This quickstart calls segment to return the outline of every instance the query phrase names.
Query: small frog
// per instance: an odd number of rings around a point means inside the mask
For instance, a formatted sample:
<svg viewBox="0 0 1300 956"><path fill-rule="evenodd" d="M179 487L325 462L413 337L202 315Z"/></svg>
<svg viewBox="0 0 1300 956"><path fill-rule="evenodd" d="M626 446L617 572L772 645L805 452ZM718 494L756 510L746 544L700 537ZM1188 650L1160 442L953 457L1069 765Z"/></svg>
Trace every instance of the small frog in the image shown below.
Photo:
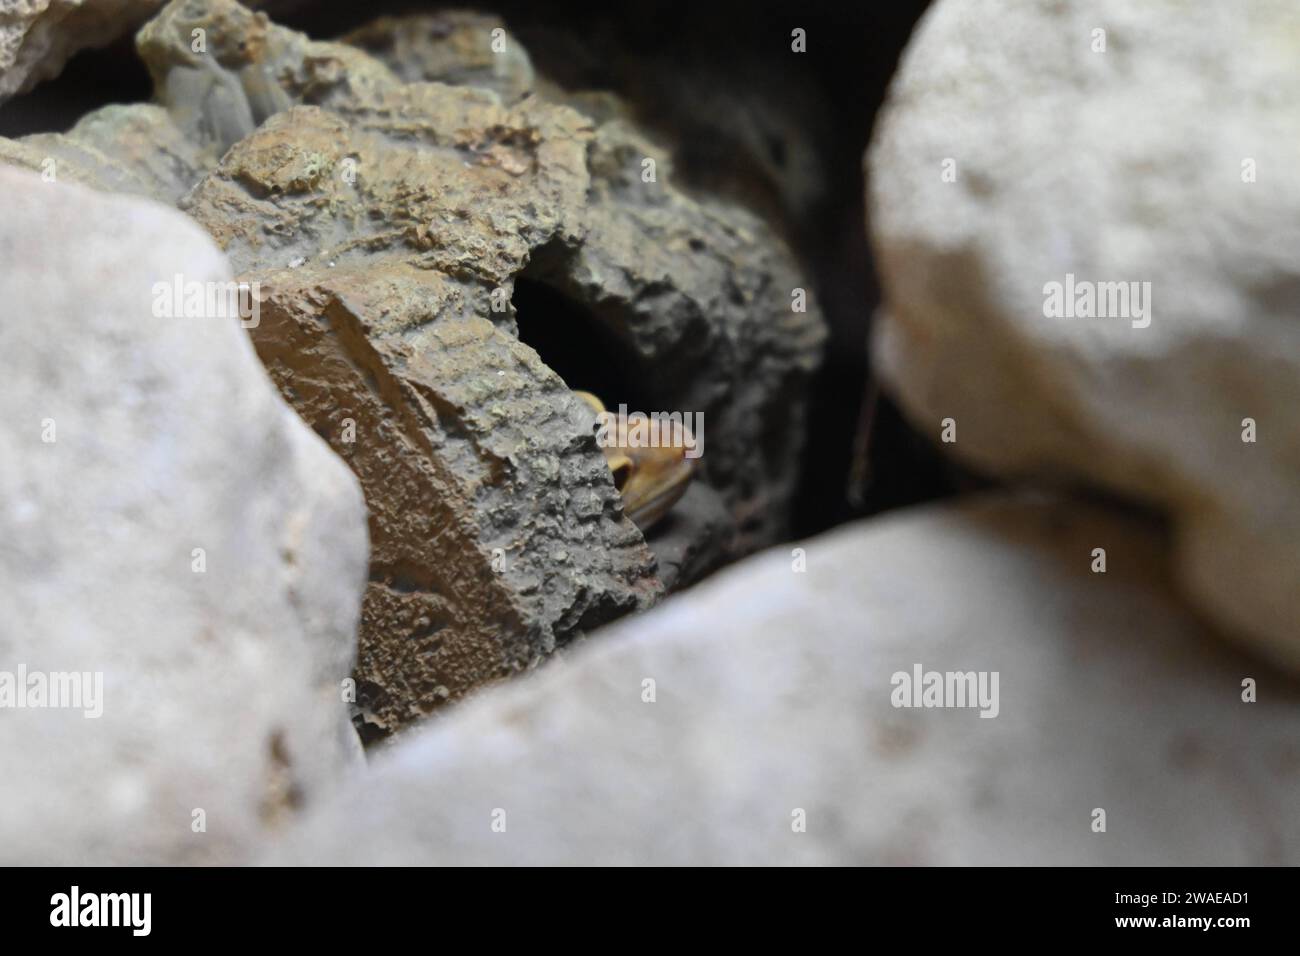
<svg viewBox="0 0 1300 956"><path fill-rule="evenodd" d="M608 421L608 440L601 443L617 489L623 498L625 514L644 532L666 515L685 492L694 473L697 459L687 456L687 451L695 445L689 430L678 424L682 432L672 434L673 444L650 447L628 444L627 422L607 411L601 401L590 392L574 391L576 395L596 412L598 421Z"/></svg>

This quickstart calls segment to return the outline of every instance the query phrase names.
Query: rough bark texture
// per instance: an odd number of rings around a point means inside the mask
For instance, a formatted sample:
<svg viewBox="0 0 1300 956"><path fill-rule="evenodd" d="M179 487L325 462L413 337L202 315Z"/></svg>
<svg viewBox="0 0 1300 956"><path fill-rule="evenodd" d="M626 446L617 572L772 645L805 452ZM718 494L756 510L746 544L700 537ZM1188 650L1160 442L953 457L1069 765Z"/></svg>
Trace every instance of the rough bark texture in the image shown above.
<svg viewBox="0 0 1300 956"><path fill-rule="evenodd" d="M512 138L480 148L490 159L466 168L467 145L393 147L399 133L388 120L358 122L312 107L299 107L272 119L231 151L218 171L195 190L185 206L224 246L242 277L262 281L261 324L251 332L260 355L295 408L341 453L361 479L371 511L372 565L363 618L359 666L360 695L371 723L390 730L485 682L533 664L571 634L633 609L659 593L653 558L635 527L621 515L615 492L586 415L560 379L511 334L508 312L491 313L490 295L520 269L530 244L547 240L556 226L557 190L582 186L541 176L516 187L504 166L534 161L515 157ZM434 113L471 104L487 109L490 129L513 129L491 95L427 86L385 94L399 126L463 129L464 117ZM549 172L581 169L579 141L563 137L539 158ZM464 218L445 216L433 204L460 191ZM358 164L355 183L338 174L346 157ZM425 223L444 226L439 237Z"/></svg>
<svg viewBox="0 0 1300 956"><path fill-rule="evenodd" d="M371 511L372 565L363 618L358 669L362 711L380 731L393 730L485 682L531 666L563 643L783 534L798 468L805 385L819 358L824 331L816 308L792 311L793 290L807 287L785 245L758 216L734 204L689 196L675 187L671 160L613 108L605 121L532 94L527 55L512 36L492 52L496 20L467 14L381 22L351 37L384 59L347 44L313 41L229 0L174 0L136 38L166 113L141 113L191 149L163 175L138 169L127 134L99 137L109 161L91 157L71 170L91 183L175 198L181 181L211 170L179 203L219 241L241 279L261 284L260 323L250 330L259 354L288 400L358 473ZM656 534L659 561L627 518L592 433L591 415L568 388L597 390L613 409L702 413L703 475ZM29 166L52 145L29 139L3 146ZM485 88L408 81L428 78L484 84Z"/></svg>

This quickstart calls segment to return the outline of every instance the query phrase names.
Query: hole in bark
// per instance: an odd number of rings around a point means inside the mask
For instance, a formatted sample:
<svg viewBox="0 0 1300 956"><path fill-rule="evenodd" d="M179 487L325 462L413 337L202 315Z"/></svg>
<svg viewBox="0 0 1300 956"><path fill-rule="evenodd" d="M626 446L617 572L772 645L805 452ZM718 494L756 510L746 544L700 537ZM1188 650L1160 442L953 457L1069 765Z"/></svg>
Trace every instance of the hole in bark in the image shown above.
<svg viewBox="0 0 1300 956"><path fill-rule="evenodd" d="M633 350L587 308L544 282L521 275L516 281L513 299L520 340L537 351L544 363L559 375L571 389L588 391L597 396L608 409L615 410L620 403L626 403L630 411L650 411L660 408L664 397L663 390L655 387L644 364Z"/></svg>

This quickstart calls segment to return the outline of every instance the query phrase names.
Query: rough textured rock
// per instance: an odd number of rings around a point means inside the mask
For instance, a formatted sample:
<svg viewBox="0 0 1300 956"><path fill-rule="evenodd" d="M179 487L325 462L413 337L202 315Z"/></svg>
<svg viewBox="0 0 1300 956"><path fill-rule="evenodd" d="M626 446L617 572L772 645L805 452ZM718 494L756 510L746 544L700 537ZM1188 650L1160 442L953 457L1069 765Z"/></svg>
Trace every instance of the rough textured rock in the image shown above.
<svg viewBox="0 0 1300 956"><path fill-rule="evenodd" d="M517 685L497 689L399 742L372 762L368 774L308 815L275 856L275 862L334 864L1199 864L1292 863L1300 859L1300 826L1291 810L1300 796L1300 691L1206 636L1169 594L1162 580L1163 541L1150 529L1076 502L985 499L898 513L806 542L807 572L795 573L785 548L747 561L642 615L604 631L581 652ZM984 720L974 709L902 709L891 706L891 676L920 662L929 671L999 671L998 716ZM1090 573L1090 550L1108 547L1108 572ZM1259 702L1243 703L1240 682L1247 675L1258 680ZM1106 810L1106 833L1091 831L1095 808ZM806 833L791 828L796 808L806 812ZM645 680L655 681L655 702L643 701Z"/></svg>
<svg viewBox="0 0 1300 956"><path fill-rule="evenodd" d="M57 76L67 59L82 48L106 44L142 21L161 5L161 0L0 0L0 103L16 93L24 92L39 82Z"/></svg>
<svg viewBox="0 0 1300 956"><path fill-rule="evenodd" d="M498 17L469 11L446 10L431 14L381 17L343 37L341 41L361 48L381 61L405 82L430 81L495 90L506 103L515 102L533 90L536 82L531 62L524 47L506 31L504 24ZM493 50L494 40L501 52Z"/></svg>
<svg viewBox="0 0 1300 956"><path fill-rule="evenodd" d="M1014 0L990 10L943 0L931 8L903 60L868 158L873 235L886 291L887 314L878 325L874 352L880 369L921 430L937 437L943 417L956 419L957 442L943 447L988 473L1089 482L1164 508L1174 520L1179 579L1188 598L1289 666L1300 666L1300 567L1294 552L1300 533L1300 323L1300 266L1292 252L1300 241L1300 195L1292 171L1300 127L1299 98L1300 11L1286 0L1208 7L1189 19L1179 3L1107 1L1084 8L1041 0ZM1069 275L1088 282L1150 282L1152 311L1148 328L1124 318L1046 318L1045 286ZM941 162L955 159L956 182L943 182ZM1257 442L1242 441L1247 417L1257 423ZM1106 28L1106 51L1094 52L1096 28Z"/></svg>
<svg viewBox="0 0 1300 956"><path fill-rule="evenodd" d="M354 129L338 115L304 106L273 118L231 151L219 171L197 188L185 208L212 231L243 275L263 282L262 324L251 333L271 373L306 419L339 450L361 479L371 505L372 559L358 670L361 698L371 724L390 730L487 681L532 665L571 633L635 608L658 592L653 560L636 528L618 513L617 497L586 415L558 377L506 329L489 321L488 295L521 265L533 236L524 216L531 206L535 230L555 229L556 189L544 175L514 189L509 203L490 200L516 176L489 159L477 181L469 178L457 147L392 150L385 130ZM581 165L581 142L572 138L541 156L546 166ZM416 101L402 103L399 89L391 102L402 123L423 126ZM435 214L432 202L459 193L465 218ZM512 163L513 145L487 145L494 118L483 126L484 148ZM348 156L357 160L357 183L349 184L337 171ZM453 110L462 94L431 85L422 92L450 96ZM465 131L463 120L442 118L441 128ZM477 99L490 110L491 93Z"/></svg>
<svg viewBox="0 0 1300 956"><path fill-rule="evenodd" d="M255 12L231 0L173 0L137 34L136 45L154 80L155 95L185 134L201 146L221 154L269 117L298 103L326 106L336 102L349 102L370 91L394 86L399 80L379 61L345 44L312 41L303 34L274 25L264 12ZM196 52L192 38L195 30L203 30L204 48Z"/></svg>
<svg viewBox="0 0 1300 956"><path fill-rule="evenodd" d="M199 180L203 171L216 163L216 154L206 153L182 133L162 107L150 104L109 105L87 115L65 134L35 134L16 140L0 139L0 162L41 172L47 180L78 182L101 190L139 194L173 204Z"/></svg>
<svg viewBox="0 0 1300 956"><path fill-rule="evenodd" d="M68 133L38 133L15 140L0 138L0 162L39 171L48 178L77 182L107 191L136 193L175 204L214 165L225 151L267 117L299 101L323 102L363 85L396 83L383 64L341 44L315 43L300 34L272 27L266 15L233 3L211 5L201 1L171 3L136 35L136 47L155 77L157 104L109 105L85 115ZM161 6L161 2L141 3L135 20L125 14L113 21L114 35L143 19L143 13ZM195 50L197 29L203 30L201 49Z"/></svg>
<svg viewBox="0 0 1300 956"><path fill-rule="evenodd" d="M213 172L179 202L215 236L242 278L260 282L265 300L253 340L281 390L360 475L370 507L374 551L358 666L362 711L376 728L391 730L487 681L529 667L564 642L781 535L798 468L805 382L818 360L823 331L817 311L791 312L791 291L806 287L787 250L757 217L733 205L688 197L675 187L671 162L615 107L602 120L532 97L514 102L531 81L526 52L508 34L503 55L481 48L498 21L466 14L447 14L378 23L350 39L383 55L386 63L348 44L312 41L228 0L174 0L140 31L136 44L154 79L159 106L107 107L68 132L0 142L0 159L39 170L53 156L60 178L175 200L209 170ZM659 569L640 532L624 518L585 408L570 395L566 383L635 410L702 413L705 470L669 521L654 530ZM485 90L406 81L410 77L482 83ZM646 158L658 163L653 183L641 179ZM151 136L166 146L156 154L140 147Z"/></svg>
<svg viewBox="0 0 1300 956"><path fill-rule="evenodd" d="M0 0L0 104L12 96L29 90L39 83L58 76L69 58L83 49L105 46L136 28L163 5L164 0ZM278 11L289 10L304 4L305 0L255 0L249 5Z"/></svg>
<svg viewBox="0 0 1300 956"><path fill-rule="evenodd" d="M65 709L6 709L0 722L0 748L7 772L0 774L0 861L9 864L237 862L359 760L359 748L339 688L352 663L367 551L363 500L354 477L279 397L235 319L162 317L154 313L154 283L229 281L230 269L209 237L178 212L136 198L111 196L0 167L5 213L0 219L0 293L9 317L0 324L0 448L0 670L103 672L102 717ZM206 832L192 831L195 809L205 811Z"/></svg>
<svg viewBox="0 0 1300 956"><path fill-rule="evenodd" d="M603 123L533 97L510 106L494 91L401 81L388 67L353 47L310 41L228 1L177 0L141 31L138 43L171 116L204 150L229 150L222 162L181 204L215 236L242 278L261 282L264 300L254 343L283 392L359 474L370 506L373 553L358 667L364 713L380 729L391 730L488 680L528 667L566 640L652 599L662 587L641 534L624 516L585 408L565 387L594 387L612 407L704 413L706 483L665 533L665 578L695 575L779 535L797 471L804 382L817 362L823 332L817 312L792 313L791 290L802 284L788 251L756 217L736 207L687 198L671 185L671 164L624 121ZM546 344L567 343L541 357L516 337L526 318ZM201 26L209 52L195 56L188 39ZM645 157L658 159L656 182L640 179ZM527 311L517 298L521 281L530 289Z"/></svg>

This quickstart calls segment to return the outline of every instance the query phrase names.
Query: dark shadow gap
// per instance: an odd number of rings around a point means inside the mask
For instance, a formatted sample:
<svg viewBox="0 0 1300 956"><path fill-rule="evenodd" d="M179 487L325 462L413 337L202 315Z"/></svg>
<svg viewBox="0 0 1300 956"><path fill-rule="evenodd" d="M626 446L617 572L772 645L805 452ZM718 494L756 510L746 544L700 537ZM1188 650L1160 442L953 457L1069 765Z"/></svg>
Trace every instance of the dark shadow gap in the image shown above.
<svg viewBox="0 0 1300 956"><path fill-rule="evenodd" d="M662 407L662 391L654 386L651 374L629 346L623 343L585 307L542 281L523 275L516 280L512 303L515 308L519 339L534 349L545 364L558 374L569 388L593 393L612 411L621 403L626 403L630 411L652 411Z"/></svg>
<svg viewBox="0 0 1300 956"><path fill-rule="evenodd" d="M134 52L134 35L128 35L101 49L83 50L70 59L58 77L40 84L30 92L16 97L0 106L0 136L15 138L35 133L65 132L86 114L109 104L147 102L152 98L152 83L147 68Z"/></svg>

